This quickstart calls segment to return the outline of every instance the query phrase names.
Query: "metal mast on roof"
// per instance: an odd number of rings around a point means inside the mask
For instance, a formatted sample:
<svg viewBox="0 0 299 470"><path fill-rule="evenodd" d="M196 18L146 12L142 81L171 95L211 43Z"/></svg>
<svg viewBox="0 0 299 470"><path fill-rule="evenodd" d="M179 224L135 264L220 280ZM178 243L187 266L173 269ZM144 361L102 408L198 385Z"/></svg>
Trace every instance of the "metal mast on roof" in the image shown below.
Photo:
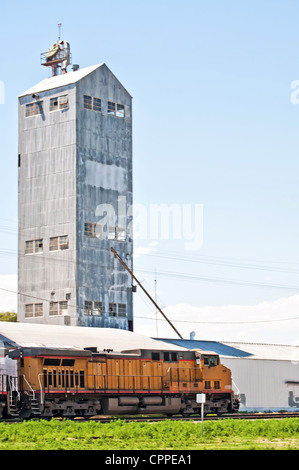
<svg viewBox="0 0 299 470"><path fill-rule="evenodd" d="M54 43L48 51L41 54L41 65L52 68L52 76L58 75L59 70L61 67L61 73L63 74L67 73L67 66L71 64L71 59L70 46L68 42L61 39L61 28L62 24L60 22L58 25L58 30L59 36L57 42Z"/></svg>

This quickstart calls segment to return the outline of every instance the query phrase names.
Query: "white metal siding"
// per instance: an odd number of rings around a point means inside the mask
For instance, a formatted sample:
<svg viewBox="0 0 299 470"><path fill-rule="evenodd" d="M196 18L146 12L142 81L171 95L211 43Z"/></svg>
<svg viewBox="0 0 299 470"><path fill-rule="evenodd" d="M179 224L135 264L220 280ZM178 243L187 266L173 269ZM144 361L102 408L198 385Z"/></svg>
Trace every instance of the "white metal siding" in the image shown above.
<svg viewBox="0 0 299 470"><path fill-rule="evenodd" d="M293 392L294 398L299 397L299 387L295 385L289 385L285 383L289 381L299 382L299 363L296 361L287 361L271 360L236 358L222 358L222 363L231 369L233 381L242 396L241 410L267 410L296 409L298 407L289 405L290 392Z"/></svg>

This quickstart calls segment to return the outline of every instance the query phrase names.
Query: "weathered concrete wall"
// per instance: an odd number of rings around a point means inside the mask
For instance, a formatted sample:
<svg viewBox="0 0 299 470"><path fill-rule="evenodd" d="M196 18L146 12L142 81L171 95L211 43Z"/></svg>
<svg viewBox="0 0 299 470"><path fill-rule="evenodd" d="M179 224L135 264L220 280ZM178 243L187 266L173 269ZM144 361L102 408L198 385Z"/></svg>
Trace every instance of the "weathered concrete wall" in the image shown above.
<svg viewBox="0 0 299 470"><path fill-rule="evenodd" d="M125 241L107 240L107 217L102 217L102 204L109 204L114 208L116 219L114 225L122 228L129 220L122 221L119 207L120 197L124 205L123 212L127 214L128 207L132 205L132 118L131 97L106 66L102 66L79 82L77 88L77 238L78 308L80 325L120 328L129 329L129 321L133 321L132 302L132 278L110 251L111 245L132 268L133 241L127 232ZM84 301L86 300L103 302L103 316L84 316ZM101 238L89 238L84 235L84 222L96 223L104 227ZM84 94L102 99L102 112L85 109L83 99ZM109 312L109 303L126 304L127 317L110 317ZM108 101L125 105L125 117L119 117L107 114Z"/></svg>
<svg viewBox="0 0 299 470"><path fill-rule="evenodd" d="M43 102L43 114L30 117L25 116L26 104L34 101L31 95L19 99L19 105L19 256L18 279L19 291L28 295L20 295L18 305L18 321L25 320L25 304L43 302L43 316L26 320L39 323L74 324L76 317L76 293L75 274L76 252L76 126L76 88L71 86L53 90L39 94L39 100ZM65 301L66 294L70 294L68 317L49 316L49 301ZM69 250L49 252L49 243L50 237L69 235ZM50 98L59 96L68 94L69 105L67 109L49 111ZM43 252L34 254L25 254L25 241L43 239Z"/></svg>
<svg viewBox="0 0 299 470"><path fill-rule="evenodd" d="M131 329L133 319L131 277L110 252L111 245L132 269L133 240L128 233L123 241L106 239L105 217L101 218L101 205L105 203L114 208L116 216L115 226L125 228L130 219L126 218L127 209L132 205L132 124L131 97L106 66L102 65L77 82L70 85L39 93L39 100L43 101L43 114L29 117L25 116L26 104L34 101L31 95L20 97L19 103L19 291L26 295L19 295L18 316L19 321ZM49 251L50 237L69 236L69 248L65 250ZM25 303L43 303L43 317L25 318ZM102 99L102 112L84 109L84 94ZM103 224L104 231L101 238L84 235L84 223ZM62 315L49 315L49 303L65 301L68 297L68 312ZM25 254L25 241L43 239L43 249L41 253ZM125 105L125 117L119 117L106 114L108 101ZM86 315L85 300L103 303L103 315ZM50 98L68 95L68 108L50 111ZM109 316L109 303L126 304L126 316ZM125 216L121 219L120 206Z"/></svg>

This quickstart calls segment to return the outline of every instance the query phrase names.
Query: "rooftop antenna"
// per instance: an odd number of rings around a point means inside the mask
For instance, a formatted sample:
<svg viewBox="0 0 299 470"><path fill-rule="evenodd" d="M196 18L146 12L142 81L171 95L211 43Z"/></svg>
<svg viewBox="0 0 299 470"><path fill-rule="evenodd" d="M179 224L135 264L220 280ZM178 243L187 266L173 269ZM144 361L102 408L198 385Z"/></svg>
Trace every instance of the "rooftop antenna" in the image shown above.
<svg viewBox="0 0 299 470"><path fill-rule="evenodd" d="M61 37L61 28L62 24L60 22L58 25L59 36L58 34L58 43L60 41Z"/></svg>
<svg viewBox="0 0 299 470"><path fill-rule="evenodd" d="M60 22L58 25L58 34L59 34L57 42L52 45L48 51L41 54L41 65L48 67L51 67L52 71L52 76L58 75L59 70L61 67L61 73L63 74L67 73L67 66L71 64L71 59L70 46L68 42L61 39L61 28L62 24Z"/></svg>

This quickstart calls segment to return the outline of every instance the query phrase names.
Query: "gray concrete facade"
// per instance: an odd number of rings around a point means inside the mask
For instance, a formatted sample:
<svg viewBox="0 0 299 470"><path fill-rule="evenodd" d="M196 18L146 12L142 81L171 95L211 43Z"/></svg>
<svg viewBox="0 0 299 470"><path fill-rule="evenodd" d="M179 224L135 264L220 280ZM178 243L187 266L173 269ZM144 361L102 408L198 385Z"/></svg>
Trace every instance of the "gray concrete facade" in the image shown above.
<svg viewBox="0 0 299 470"><path fill-rule="evenodd" d="M111 246L132 269L133 240L132 236L130 210L132 204L132 97L105 64L101 64L47 79L19 96L19 208L18 321L23 322L129 329L133 330L132 278L110 251Z"/></svg>

